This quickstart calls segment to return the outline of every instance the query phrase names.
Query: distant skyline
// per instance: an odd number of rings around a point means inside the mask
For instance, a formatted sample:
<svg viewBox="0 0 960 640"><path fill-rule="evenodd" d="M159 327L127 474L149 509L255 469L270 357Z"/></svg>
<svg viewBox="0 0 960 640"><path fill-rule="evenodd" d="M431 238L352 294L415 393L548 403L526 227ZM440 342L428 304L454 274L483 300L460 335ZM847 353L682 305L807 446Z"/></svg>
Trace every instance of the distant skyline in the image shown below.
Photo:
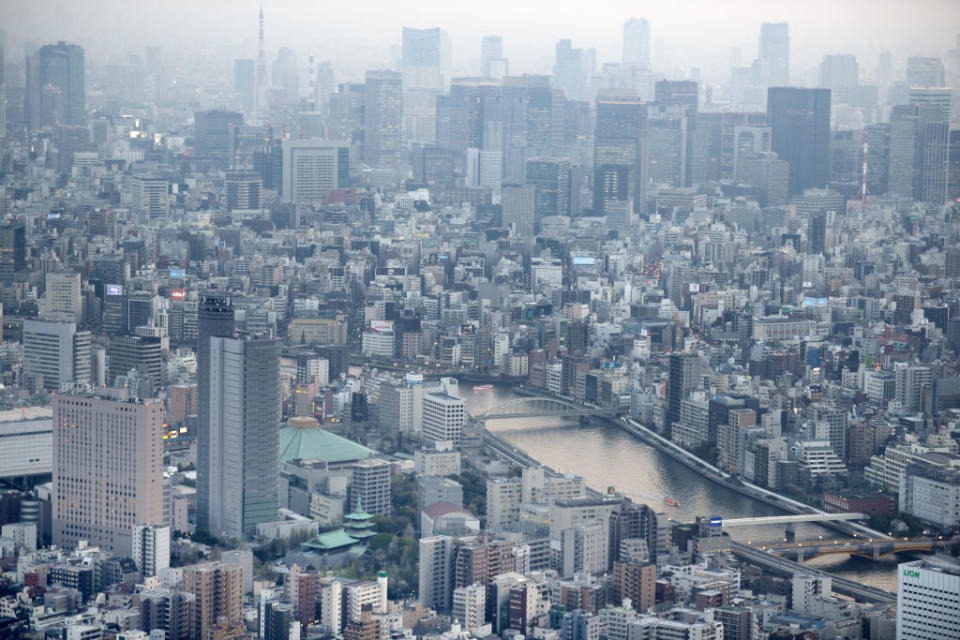
<svg viewBox="0 0 960 640"><path fill-rule="evenodd" d="M683 0L659 5L612 0L565 6L538 0L520 2L446 3L429 0L402 2L371 0L361 3L331 3L291 0L264 1L266 44L271 60L280 46L294 48L304 64L308 55L333 62L339 79L358 79L363 69L390 65L392 47L399 46L402 26L445 28L453 43L454 74L469 73L478 66L481 36L500 34L512 73L549 72L557 39L571 38L575 47L596 48L598 64L620 61L623 22L632 16L650 21L651 52L656 68L673 76L685 76L696 66L706 78L722 82L733 51L739 49L739 65L748 65L755 59L761 21L789 21L793 81L807 80L825 53L853 53L859 57L865 78L872 74L880 51L891 50L896 68L902 66L907 55L940 55L954 46L960 27L960 3L955 0L919 0L911 3L861 0L830 1ZM7 36L6 60L18 61L25 43L37 45L64 39L83 45L92 61L121 58L125 53L158 44L170 61L205 50L226 58L255 56L259 0L222 0L147 2L41 0L0 10Z"/></svg>

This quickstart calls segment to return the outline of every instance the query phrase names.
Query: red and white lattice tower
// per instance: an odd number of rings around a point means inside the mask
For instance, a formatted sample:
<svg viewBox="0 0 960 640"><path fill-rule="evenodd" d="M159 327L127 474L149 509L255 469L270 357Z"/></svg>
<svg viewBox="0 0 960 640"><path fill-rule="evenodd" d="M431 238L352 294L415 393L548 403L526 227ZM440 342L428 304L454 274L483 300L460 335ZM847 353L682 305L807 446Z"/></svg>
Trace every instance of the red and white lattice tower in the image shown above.
<svg viewBox="0 0 960 640"><path fill-rule="evenodd" d="M861 196L861 202L865 202L866 197L868 193L867 186L868 152L869 144L864 138L863 149L862 176L862 182L860 194Z"/></svg>

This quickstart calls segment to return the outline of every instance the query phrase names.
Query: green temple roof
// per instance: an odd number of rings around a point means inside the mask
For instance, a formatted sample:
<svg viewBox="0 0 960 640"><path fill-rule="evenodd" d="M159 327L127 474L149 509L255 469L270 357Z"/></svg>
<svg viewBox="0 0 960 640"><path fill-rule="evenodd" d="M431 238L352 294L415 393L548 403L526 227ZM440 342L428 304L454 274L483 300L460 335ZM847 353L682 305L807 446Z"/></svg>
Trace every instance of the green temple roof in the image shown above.
<svg viewBox="0 0 960 640"><path fill-rule="evenodd" d="M308 460L321 460L329 463L346 462L353 460L365 459L377 455L376 451L325 430L318 427L308 428L288 427L279 429L279 459L281 464L295 459Z"/></svg>

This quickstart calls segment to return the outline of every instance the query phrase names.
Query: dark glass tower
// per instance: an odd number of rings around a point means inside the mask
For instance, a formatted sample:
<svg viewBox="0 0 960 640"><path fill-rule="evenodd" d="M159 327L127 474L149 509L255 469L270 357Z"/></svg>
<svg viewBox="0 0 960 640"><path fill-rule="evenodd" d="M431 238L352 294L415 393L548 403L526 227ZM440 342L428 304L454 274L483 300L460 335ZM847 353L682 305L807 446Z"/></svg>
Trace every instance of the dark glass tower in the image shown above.
<svg viewBox="0 0 960 640"><path fill-rule="evenodd" d="M222 293L211 292L202 296L198 310L197 360L198 372L198 430L197 527L209 530L211 468L210 463L213 452L211 446L211 356L210 348L211 338L231 336L234 330L234 313L231 299Z"/></svg>
<svg viewBox="0 0 960 640"><path fill-rule="evenodd" d="M15 222L0 226L0 282L7 284L13 283L16 274L24 270L26 251L25 229L23 223Z"/></svg>
<svg viewBox="0 0 960 640"><path fill-rule="evenodd" d="M594 158L595 184L604 185L601 189L594 189L594 215L605 215L605 205L614 191L622 193L621 177L626 177L627 199L632 200L635 212L645 209L647 120L647 105L634 97L620 94L598 96ZM612 180L613 176L617 176L617 180Z"/></svg>
<svg viewBox="0 0 960 640"><path fill-rule="evenodd" d="M37 53L40 112L41 123L51 125L80 125L86 122L85 97L85 60L83 47L62 42L41 47Z"/></svg>
<svg viewBox="0 0 960 640"><path fill-rule="evenodd" d="M816 187L826 188L829 178L830 107L831 101L830 89L808 89L788 87L772 87L768 90L767 107L767 119L772 131L772 148L782 160L789 162L789 190L791 195L801 193L804 189Z"/></svg>

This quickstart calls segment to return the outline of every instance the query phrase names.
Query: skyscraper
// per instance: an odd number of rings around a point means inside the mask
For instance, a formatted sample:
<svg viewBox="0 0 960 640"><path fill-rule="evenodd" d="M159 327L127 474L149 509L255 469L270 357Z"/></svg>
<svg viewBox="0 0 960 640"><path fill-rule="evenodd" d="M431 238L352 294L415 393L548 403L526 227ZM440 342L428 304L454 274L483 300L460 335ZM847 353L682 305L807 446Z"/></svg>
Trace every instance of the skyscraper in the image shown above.
<svg viewBox="0 0 960 640"><path fill-rule="evenodd" d="M948 158L948 175L947 198L948 201L960 203L960 129L955 129L950 131L949 135Z"/></svg>
<svg viewBox="0 0 960 640"><path fill-rule="evenodd" d="M90 384L90 331L78 331L75 321L48 321L27 319L23 323L23 368L26 375L31 376L47 390L58 392L67 391L75 385Z"/></svg>
<svg viewBox="0 0 960 640"><path fill-rule="evenodd" d="M823 57L819 69L819 87L830 89L832 93L832 98L835 103L842 104L850 104L854 88L859 84L859 67L856 56L849 54L831 54Z"/></svg>
<svg viewBox="0 0 960 640"><path fill-rule="evenodd" d="M284 200L302 204L322 204L330 191L349 186L349 150L346 141L309 140L284 140L282 144L283 161L282 178L282 196Z"/></svg>
<svg viewBox="0 0 960 640"><path fill-rule="evenodd" d="M779 157L790 164L790 194L798 194L807 188L818 187L822 188L827 185L829 176L830 110L831 95L829 89L807 89L787 87L772 87L768 89L767 108L767 118L773 134L772 147Z"/></svg>
<svg viewBox="0 0 960 640"><path fill-rule="evenodd" d="M698 108L698 97L699 83L695 81L681 81L659 80L655 86L655 102L662 107L683 107L689 112L696 112Z"/></svg>
<svg viewBox="0 0 960 640"><path fill-rule="evenodd" d="M434 392L426 394L423 401L423 437L426 443L434 447L440 442L450 442L455 447L459 447L462 441L463 428L465 421L465 404L463 399L443 393Z"/></svg>
<svg viewBox="0 0 960 640"><path fill-rule="evenodd" d="M916 160L914 178L914 199L935 204L944 204L947 200L947 188L949 157L949 107L945 110L937 105L916 105L917 120L916 147Z"/></svg>
<svg viewBox="0 0 960 640"><path fill-rule="evenodd" d="M687 172L689 131L688 126L688 118L685 107L681 106L666 107L656 103L648 112L647 121L648 176L649 182L676 187L685 187Z"/></svg>
<svg viewBox="0 0 960 640"><path fill-rule="evenodd" d="M78 46L61 41L56 44L52 44L41 47L37 53L37 74L40 123L46 125L83 125L86 120L85 93L85 68L84 49Z"/></svg>
<svg viewBox="0 0 960 640"><path fill-rule="evenodd" d="M260 209L263 204L263 178L257 172L232 172L225 175L225 200L224 207L225 211L244 210L253 210Z"/></svg>
<svg viewBox="0 0 960 640"><path fill-rule="evenodd" d="M117 555L130 555L133 549L132 534L137 524L163 524L162 438L163 408L161 403L148 401L138 403L103 397L56 395L53 400L53 539L55 544L71 548L83 539Z"/></svg>
<svg viewBox="0 0 960 640"><path fill-rule="evenodd" d="M586 68L586 57L583 49L572 47L572 41L568 39L562 39L557 42L555 49L555 63L553 69L553 87L565 90L565 94L568 99L580 100L585 98L587 73L593 71Z"/></svg>
<svg viewBox="0 0 960 640"><path fill-rule="evenodd" d="M163 363L161 338L153 336L111 335L107 349L109 360L106 382L107 386L113 386L119 377L127 375L131 369L136 370L141 377L141 386L137 394L142 398L152 398L161 387Z"/></svg>
<svg viewBox="0 0 960 640"><path fill-rule="evenodd" d="M594 195L594 215L605 214L605 201L609 199L632 200L635 212L645 209L646 191L647 137L647 105L628 93L610 91L597 96L596 130L594 153L595 180ZM610 176L616 176L617 180L610 180Z"/></svg>
<svg viewBox="0 0 960 640"><path fill-rule="evenodd" d="M131 210L147 219L152 219L164 216L168 213L168 184L166 179L155 175L140 175L132 178L131 183L132 200L131 205Z"/></svg>
<svg viewBox="0 0 960 640"><path fill-rule="evenodd" d="M960 638L960 617L956 614L960 606L960 566L950 563L923 559L900 564L897 572L898 578L896 636L897 640L926 640L936 638Z"/></svg>
<svg viewBox="0 0 960 640"><path fill-rule="evenodd" d="M223 294L211 292L201 296L198 308L197 327L197 383L198 387L197 448L198 469L197 486L197 527L210 530L211 500L218 499L212 474L219 473L219 468L210 468L211 461L219 460L218 441L220 416L214 412L215 405L212 399L212 372L215 368L211 362L211 338L232 336L234 332L234 314L231 299Z"/></svg>
<svg viewBox="0 0 960 640"><path fill-rule="evenodd" d="M788 22L762 23L759 42L759 61L761 65L762 77L766 84L773 86L781 86L788 85L790 81L789 72L789 57L790 43Z"/></svg>
<svg viewBox="0 0 960 640"><path fill-rule="evenodd" d="M245 113L250 114L253 110L255 102L256 73L255 68L255 61L252 59L234 59L234 91L238 96L241 104Z"/></svg>
<svg viewBox="0 0 960 640"><path fill-rule="evenodd" d="M170 559L170 526L149 523L135 525L132 540L132 556L142 577L155 576L162 569L169 567Z"/></svg>
<svg viewBox="0 0 960 640"><path fill-rule="evenodd" d="M911 105L895 105L891 111L888 143L889 147L888 182L887 189L889 193L909 197L913 197L916 153L917 119L916 109Z"/></svg>
<svg viewBox="0 0 960 640"><path fill-rule="evenodd" d="M535 234L535 188L528 186L504 184L502 188L501 213L502 226L509 228L513 226L516 237L532 241Z"/></svg>
<svg viewBox="0 0 960 640"><path fill-rule="evenodd" d="M206 336L202 331L204 361L199 400L204 422L198 434L198 495L201 485L206 495L204 502L206 510L203 520L211 534L220 537L245 538L254 532L257 524L276 519L278 506L277 485L279 410L279 341L266 336L239 335L235 337ZM199 439L205 440L203 458L199 457Z"/></svg>
<svg viewBox="0 0 960 640"><path fill-rule="evenodd" d="M233 153L236 142L236 130L245 123L242 113L219 110L211 110L209 111L196 111L195 116L195 124L194 147L197 154L217 154L223 156L229 156Z"/></svg>
<svg viewBox="0 0 960 640"><path fill-rule="evenodd" d="M443 86L442 71L444 59L444 35L440 28L419 29L407 27L403 27L402 34L402 53L403 85L405 90L418 89L440 90Z"/></svg>
<svg viewBox="0 0 960 640"><path fill-rule="evenodd" d="M403 91L401 74L393 71L366 71L366 78L364 104L364 133L363 156L364 162L373 167L396 167L400 164L401 135L403 111Z"/></svg>
<svg viewBox="0 0 960 640"><path fill-rule="evenodd" d="M481 41L481 76L487 78L492 78L497 77L493 74L495 61L500 61L504 60L502 50L502 38L499 36L492 35L490 36L484 36Z"/></svg>
<svg viewBox="0 0 960 640"><path fill-rule="evenodd" d="M649 23L644 19L630 18L624 23L623 34L623 45L622 62L627 65L636 65L645 69L650 68L650 55L649 46L650 42Z"/></svg>
<svg viewBox="0 0 960 640"><path fill-rule="evenodd" d="M907 63L907 83L908 87L941 87L945 86L945 71L942 59L933 57L925 57L913 56L908 58Z"/></svg>
<svg viewBox="0 0 960 640"><path fill-rule="evenodd" d="M570 164L569 160L562 158L538 157L527 160L526 184L535 188L535 200L534 207L535 227L544 216L570 216L569 199L569 186Z"/></svg>
<svg viewBox="0 0 960 640"><path fill-rule="evenodd" d="M699 359L695 354L681 353L675 353L670 356L668 387L668 423L667 428L668 438L674 423L679 422L682 399L686 397L690 390L698 386L701 373L701 364Z"/></svg>
<svg viewBox="0 0 960 640"><path fill-rule="evenodd" d="M227 637L231 638L244 636L246 630L243 620L243 569L238 566L226 566L218 562L211 562L202 564L188 566L183 568L181 591L195 595L195 626L190 637L197 638Z"/></svg>

